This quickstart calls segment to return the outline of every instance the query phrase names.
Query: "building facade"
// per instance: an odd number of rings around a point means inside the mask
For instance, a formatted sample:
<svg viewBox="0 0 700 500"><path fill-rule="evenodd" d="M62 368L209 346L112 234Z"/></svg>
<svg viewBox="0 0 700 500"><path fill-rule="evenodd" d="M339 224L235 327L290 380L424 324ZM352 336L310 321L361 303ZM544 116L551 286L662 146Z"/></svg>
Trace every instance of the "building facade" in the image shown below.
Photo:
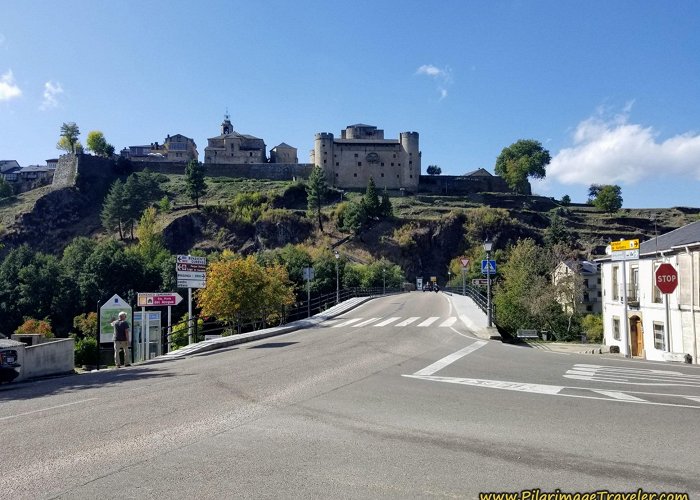
<svg viewBox="0 0 700 500"><path fill-rule="evenodd" d="M557 299L566 312L571 312L574 307L579 314L602 314L602 292L601 288L602 282L598 265L593 262L568 260L560 262L554 271L552 279L559 292Z"/></svg>
<svg viewBox="0 0 700 500"><path fill-rule="evenodd" d="M603 289L603 316L605 344L611 346L618 346L621 352L651 360L664 361L691 361L697 365L700 345L700 243L700 220L641 243L639 251L639 259L624 261L615 261L610 257L599 259ZM678 286L672 293L664 294L655 286L655 272L662 263L670 263L677 272Z"/></svg>
<svg viewBox="0 0 700 500"><path fill-rule="evenodd" d="M120 153L120 155L134 161L165 162L186 162L199 159L199 155L195 141L181 134L176 134L172 136L168 135L162 145L157 142L146 145L140 145L125 147Z"/></svg>
<svg viewBox="0 0 700 500"><path fill-rule="evenodd" d="M337 140L332 133L316 133L314 147L311 153L311 163L321 167L325 171L328 184L337 188L360 189L366 187L371 176L378 188L417 190L421 169L421 153L419 149L419 134L415 132L401 132L398 139L384 139L384 131L372 125L356 124L349 126L341 132L341 137Z"/></svg>
<svg viewBox="0 0 700 500"><path fill-rule="evenodd" d="M267 163L266 148L264 140L250 135L237 133L234 129L227 113L221 125L221 134L215 137L208 138L208 144L205 150L205 158L204 163L225 164L252 164Z"/></svg>

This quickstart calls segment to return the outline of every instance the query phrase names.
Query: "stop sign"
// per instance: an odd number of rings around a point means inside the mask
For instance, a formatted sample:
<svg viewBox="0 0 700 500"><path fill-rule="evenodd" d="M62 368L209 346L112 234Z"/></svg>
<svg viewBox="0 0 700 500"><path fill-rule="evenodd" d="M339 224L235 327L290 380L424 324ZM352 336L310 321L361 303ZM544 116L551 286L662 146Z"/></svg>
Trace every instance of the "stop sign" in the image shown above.
<svg viewBox="0 0 700 500"><path fill-rule="evenodd" d="M655 284L660 291L665 294L670 294L675 290L678 284L678 275L676 270L670 263L662 263L655 272Z"/></svg>

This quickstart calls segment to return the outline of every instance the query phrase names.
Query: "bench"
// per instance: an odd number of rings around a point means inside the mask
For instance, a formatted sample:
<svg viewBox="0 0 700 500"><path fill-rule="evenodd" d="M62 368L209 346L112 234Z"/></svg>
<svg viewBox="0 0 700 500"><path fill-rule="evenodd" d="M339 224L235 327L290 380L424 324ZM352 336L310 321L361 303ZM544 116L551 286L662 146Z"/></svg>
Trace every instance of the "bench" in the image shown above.
<svg viewBox="0 0 700 500"><path fill-rule="evenodd" d="M517 338L534 339L538 339L539 337L537 330L531 329L518 329L516 333Z"/></svg>

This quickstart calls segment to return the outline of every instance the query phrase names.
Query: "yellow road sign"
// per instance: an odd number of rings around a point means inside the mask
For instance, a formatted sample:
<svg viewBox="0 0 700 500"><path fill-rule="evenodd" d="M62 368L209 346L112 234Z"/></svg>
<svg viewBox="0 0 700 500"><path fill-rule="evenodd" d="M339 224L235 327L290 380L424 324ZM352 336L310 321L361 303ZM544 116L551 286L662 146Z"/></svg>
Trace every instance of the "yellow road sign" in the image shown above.
<svg viewBox="0 0 700 500"><path fill-rule="evenodd" d="M615 241L611 242L611 249L613 252L617 251L634 250L639 249L639 239L634 239L630 240L623 240Z"/></svg>

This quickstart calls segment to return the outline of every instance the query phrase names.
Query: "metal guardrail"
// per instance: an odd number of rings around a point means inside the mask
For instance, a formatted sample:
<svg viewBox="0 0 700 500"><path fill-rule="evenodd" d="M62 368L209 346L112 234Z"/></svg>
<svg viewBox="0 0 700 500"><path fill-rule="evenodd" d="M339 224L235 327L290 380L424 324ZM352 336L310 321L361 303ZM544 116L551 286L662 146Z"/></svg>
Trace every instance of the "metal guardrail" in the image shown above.
<svg viewBox="0 0 700 500"><path fill-rule="evenodd" d="M472 285L465 285L464 288L461 286L447 286L444 290L457 295L463 295L471 298L484 313L487 314L488 301L486 293L482 292L479 288Z"/></svg>

